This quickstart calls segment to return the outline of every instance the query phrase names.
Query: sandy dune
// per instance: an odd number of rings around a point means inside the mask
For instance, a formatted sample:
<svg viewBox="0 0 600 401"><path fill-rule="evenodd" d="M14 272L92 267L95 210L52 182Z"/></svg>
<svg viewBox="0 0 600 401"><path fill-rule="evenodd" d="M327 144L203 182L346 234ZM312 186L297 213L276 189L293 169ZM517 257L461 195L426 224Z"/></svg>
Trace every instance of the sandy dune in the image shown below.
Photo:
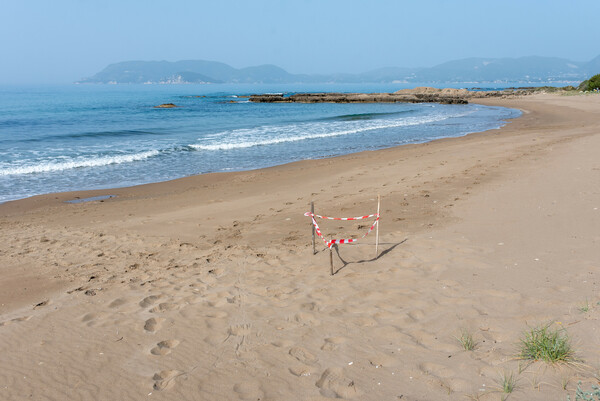
<svg viewBox="0 0 600 401"><path fill-rule="evenodd" d="M600 367L600 290L600 96L562 96L536 95L518 99L485 99L485 103L523 109L525 114L502 129L429 143L316 161L306 161L257 171L199 176L169 182L116 190L47 195L0 205L0 400L77 400L322 400L336 398L363 400L497 400L506 395L499 391L501 375L514 373L518 386L508 399L519 400L567 399L581 380L585 389L598 382ZM336 275L329 276L329 253L320 242L313 257L309 219L303 216L313 199L319 214L347 217L375 212L377 193L382 197L380 254L375 258L373 234L355 245L342 245L334 253ZM565 366L518 360L517 347L524 330L544 322L567 329L581 362ZM323 232L336 238L364 232L366 222L327 222L322 223ZM464 330L473 334L478 346L465 352L456 338ZM118 197L107 200L67 205L65 200L108 194Z"/></svg>

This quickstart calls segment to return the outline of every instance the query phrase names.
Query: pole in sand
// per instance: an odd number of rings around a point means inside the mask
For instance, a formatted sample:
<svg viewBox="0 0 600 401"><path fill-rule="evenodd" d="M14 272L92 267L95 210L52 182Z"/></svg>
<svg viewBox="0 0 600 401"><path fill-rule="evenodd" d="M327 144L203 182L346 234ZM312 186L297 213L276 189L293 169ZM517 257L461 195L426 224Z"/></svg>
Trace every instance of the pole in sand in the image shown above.
<svg viewBox="0 0 600 401"><path fill-rule="evenodd" d="M333 258L332 247L330 247L330 262L331 276L335 275L334 274L333 265Z"/></svg>
<svg viewBox="0 0 600 401"><path fill-rule="evenodd" d="M313 223L312 225L312 219L311 221L312 233L312 237L313 255L317 254L316 253L315 242L315 227ZM311 213L313 216L314 219L314 202L311 201Z"/></svg>
<svg viewBox="0 0 600 401"><path fill-rule="evenodd" d="M379 233L379 227L381 219L380 221L380 218L376 227L376 259L378 256L378 251ZM380 208L380 194L378 194L378 197L377 214L379 218Z"/></svg>

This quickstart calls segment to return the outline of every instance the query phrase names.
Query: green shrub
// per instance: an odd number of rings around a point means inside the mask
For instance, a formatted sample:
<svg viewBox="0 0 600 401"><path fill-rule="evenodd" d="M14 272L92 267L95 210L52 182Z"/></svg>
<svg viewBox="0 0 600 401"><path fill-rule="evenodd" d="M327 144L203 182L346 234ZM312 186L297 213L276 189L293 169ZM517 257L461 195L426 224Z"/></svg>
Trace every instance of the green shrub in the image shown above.
<svg viewBox="0 0 600 401"><path fill-rule="evenodd" d="M588 90L591 90L600 89L600 74L595 75L589 79Z"/></svg>
<svg viewBox="0 0 600 401"><path fill-rule="evenodd" d="M581 82L577 88L578 90L582 91L586 91L589 83L589 80L584 80L586 81Z"/></svg>
<svg viewBox="0 0 600 401"><path fill-rule="evenodd" d="M584 81L579 85L577 89L581 91L589 91L593 90L600 89L600 74L596 74L598 75L595 75L589 79Z"/></svg>

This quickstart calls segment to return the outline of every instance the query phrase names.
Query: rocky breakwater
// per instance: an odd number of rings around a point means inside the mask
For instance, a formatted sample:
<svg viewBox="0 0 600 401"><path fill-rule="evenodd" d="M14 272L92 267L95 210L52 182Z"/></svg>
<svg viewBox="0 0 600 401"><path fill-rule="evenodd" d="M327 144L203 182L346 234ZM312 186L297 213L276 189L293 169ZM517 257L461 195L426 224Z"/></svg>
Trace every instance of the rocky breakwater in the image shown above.
<svg viewBox="0 0 600 401"><path fill-rule="evenodd" d="M470 91L466 89L459 89L449 88L441 89L429 87L419 87L412 89L405 89L390 93L301 93L289 95L281 94L262 94L249 96L249 100L253 102L266 103L291 103L295 102L300 103L393 103L397 102L406 103L430 103L453 104L467 104L469 99L475 98L496 97L509 97L529 95L537 91L535 89L527 88L521 88L490 91Z"/></svg>
<svg viewBox="0 0 600 401"><path fill-rule="evenodd" d="M279 94L271 94L253 95L248 99L252 102L267 103L337 103L394 103L398 102L405 103L432 103L455 104L468 104L466 97L437 93L396 93L371 93L367 94L363 93L302 93L289 95Z"/></svg>

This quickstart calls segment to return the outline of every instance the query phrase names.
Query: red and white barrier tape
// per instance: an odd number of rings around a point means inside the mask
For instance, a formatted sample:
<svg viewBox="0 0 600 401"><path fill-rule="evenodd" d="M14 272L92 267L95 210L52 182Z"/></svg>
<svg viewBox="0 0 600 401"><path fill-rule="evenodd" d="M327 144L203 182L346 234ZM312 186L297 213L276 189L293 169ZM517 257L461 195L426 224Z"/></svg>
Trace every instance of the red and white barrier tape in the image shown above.
<svg viewBox="0 0 600 401"><path fill-rule="evenodd" d="M331 249L332 245L337 243L340 244L350 243L358 241L358 240L366 237L376 226L380 218L380 214L375 214L367 215L359 217L343 218L339 218L323 216L314 214L307 211L304 215L311 218L317 234L325 243L327 247ZM359 238L343 239L336 239L326 240L323 236L319 227L316 221L315 216L322 219L335 220L341 220L345 221L352 220L360 220L369 218L376 217L376 218L373 224L369 229L363 236Z"/></svg>

